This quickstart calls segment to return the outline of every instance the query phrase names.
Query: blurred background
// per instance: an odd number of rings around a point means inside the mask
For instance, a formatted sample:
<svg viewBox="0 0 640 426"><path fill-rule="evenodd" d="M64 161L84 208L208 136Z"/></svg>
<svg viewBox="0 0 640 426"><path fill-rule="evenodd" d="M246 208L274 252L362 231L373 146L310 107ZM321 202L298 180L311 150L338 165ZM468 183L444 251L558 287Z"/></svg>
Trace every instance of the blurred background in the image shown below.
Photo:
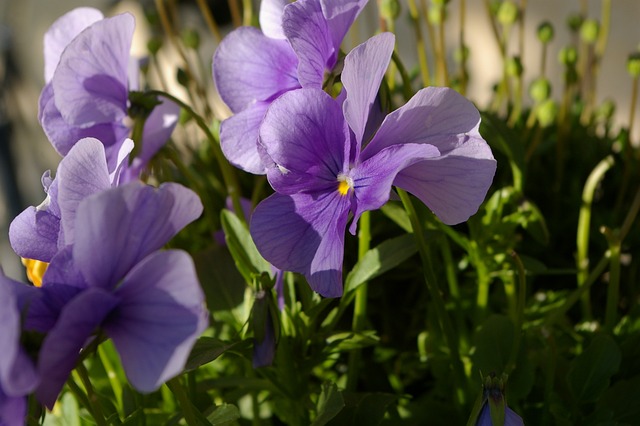
<svg viewBox="0 0 640 426"><path fill-rule="evenodd" d="M126 11L135 14L137 24L133 50L139 56L145 55L150 29L144 11L153 9L155 1L71 0L0 0L0 264L7 276L23 280L23 270L8 242L8 227L12 219L27 206L40 204L44 197L40 180L43 172L49 169L55 171L60 157L49 144L38 122L38 98L44 84L42 42L45 31L57 18L75 7L88 6L102 10L107 16ZM553 97L559 97L562 85L562 68L557 58L559 50L572 41L566 20L571 14L582 13L591 18L600 20L601 0L519 0L518 4L526 4L524 19L524 54L523 58L525 87L538 75L542 47L536 36L536 28L545 20L555 27L555 37L548 47L547 74L554 88ZM616 107L615 123L623 126L628 120L631 101L631 79L626 69L627 58L640 45L640 0L616 0L613 4L608 42L597 81L597 104L606 99L614 100ZM468 65L470 78L466 94L481 110L490 101L494 85L502 76L501 56L488 18L484 0L466 0L465 41L470 51ZM216 44L209 35L195 0L168 0L178 8L182 28L199 28L202 42L200 52L204 64L209 67ZM409 19L407 0L401 0L397 26L395 30L400 56L409 70L417 63L415 35ZM378 26L376 0L370 0L351 36L346 39L345 51L373 34ZM447 58L454 68L454 51L458 44L460 24L458 19L460 0L451 0L448 9L451 18L446 22ZM228 1L223 0L207 2L217 20L223 34L231 30ZM631 140L637 145L640 135L636 127ZM171 70L170 53L165 64ZM513 45L509 49L516 49L514 36Z"/></svg>

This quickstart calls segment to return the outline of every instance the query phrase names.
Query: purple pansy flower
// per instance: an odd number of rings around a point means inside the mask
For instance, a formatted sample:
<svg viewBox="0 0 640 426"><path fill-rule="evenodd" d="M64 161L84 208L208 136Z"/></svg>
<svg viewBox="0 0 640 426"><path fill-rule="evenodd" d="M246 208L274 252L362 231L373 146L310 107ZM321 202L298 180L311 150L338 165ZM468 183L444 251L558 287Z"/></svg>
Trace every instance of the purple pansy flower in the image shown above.
<svg viewBox="0 0 640 426"><path fill-rule="evenodd" d="M20 343L21 333L21 318L36 290L34 287L23 285L8 278L0 271L0 347L2 347L2 356L0 356L0 424L10 426L23 425L26 412L26 396L35 389L39 381L35 366Z"/></svg>
<svg viewBox="0 0 640 426"><path fill-rule="evenodd" d="M181 372L193 344L207 326L207 314L204 304L204 297L197 278L194 265L188 254L180 250L159 250L181 229L201 215L202 205L196 194L181 185L168 183L156 188L133 182L126 185L103 191L83 199L79 204L74 216L72 244L57 253L51 261L43 282L43 295L30 310L26 327L47 333L42 345L37 368L42 380L34 393L42 403L51 408L68 376L78 361L80 352L99 327L114 342L126 374L133 387L143 392L154 391L165 381Z"/></svg>
<svg viewBox="0 0 640 426"><path fill-rule="evenodd" d="M213 58L213 76L220 95L235 115L222 122L220 135L222 150L229 161L241 169L256 174L262 174L266 172L257 148L258 130L267 109L274 100L283 93L303 87L322 88L326 72L332 70L337 63L341 42L349 29L368 0L299 0L293 3L283 0L264 0L261 5L260 16L261 31L252 27L242 27L233 31L222 41Z"/></svg>
<svg viewBox="0 0 640 426"><path fill-rule="evenodd" d="M121 146L116 161L117 166L115 171L109 173L105 149L102 143L94 138L86 138L77 142L60 162L54 180L47 171L42 178L43 187L47 195L44 201L37 207L28 207L12 221L9 231L10 242L16 254L24 258L50 262L57 252L72 242L75 213L79 203L88 196L94 193L108 189L121 183L121 175L133 145L131 139L126 139ZM66 220L62 221L63 216Z"/></svg>
<svg viewBox="0 0 640 426"><path fill-rule="evenodd" d="M516 413L508 407L505 408L504 426L523 426L524 424L523 419ZM485 403L477 420L476 426L494 426L491 417L489 404Z"/></svg>
<svg viewBox="0 0 640 426"><path fill-rule="evenodd" d="M345 229L351 212L354 216L349 231L355 235L358 217L365 211L377 209L387 202L393 185L406 189L425 203L446 224L460 223L477 211L492 181L497 166L490 149L478 132L480 117L475 107L461 95L448 88L428 88L420 90L407 104L387 116L367 144L365 137L369 114L392 53L395 39L391 33L376 36L347 54L341 78L347 96L342 105L319 89L302 89L286 93L272 103L260 129L260 144L269 182L276 192L257 206L251 220L250 230L258 249L265 258L278 268L304 274L312 288L323 296L336 297L342 295L342 267Z"/></svg>
<svg viewBox="0 0 640 426"><path fill-rule="evenodd" d="M130 59L130 49L135 25L133 16L127 13L110 18L104 18L100 11L90 8L78 8L64 15L53 24L45 35L45 86L39 99L39 119L47 136L57 151L65 156L78 140L87 137L97 137L105 146L110 172L116 168L118 152L131 131L128 109L129 105L128 96L130 90L137 90L137 63ZM165 101L153 110L144 127L142 148L138 160L124 167L130 170L124 174L128 180L136 177L149 160L168 139L177 122L179 107L171 102Z"/></svg>

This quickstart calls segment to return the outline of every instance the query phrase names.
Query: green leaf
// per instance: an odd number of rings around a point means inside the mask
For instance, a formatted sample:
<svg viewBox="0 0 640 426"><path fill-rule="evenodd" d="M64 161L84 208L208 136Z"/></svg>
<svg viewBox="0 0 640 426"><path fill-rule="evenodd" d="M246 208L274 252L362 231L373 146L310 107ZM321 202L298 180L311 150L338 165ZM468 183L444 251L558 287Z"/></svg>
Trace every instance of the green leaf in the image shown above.
<svg viewBox="0 0 640 426"><path fill-rule="evenodd" d="M479 371L484 375L494 372L498 374L503 372L509 360L513 346L514 332L514 325L508 317L500 315L493 315L486 319L474 335L475 351L472 356L474 368Z"/></svg>
<svg viewBox="0 0 640 426"><path fill-rule="evenodd" d="M360 332L341 332L330 336L326 339L327 343L327 349L331 351L347 351L357 349L359 349L379 343L379 338L376 334L376 330L367 330Z"/></svg>
<svg viewBox="0 0 640 426"><path fill-rule="evenodd" d="M598 409L609 410L613 413L613 418L618 421L632 424L640 418L640 405L637 398L630 398L629 395L638 395L638 389L640 389L640 376L636 376L630 379L618 381L603 393L596 403Z"/></svg>
<svg viewBox="0 0 640 426"><path fill-rule="evenodd" d="M618 370L621 362L621 353L619 348L615 341L610 337L603 334L599 334L594 337L591 343L582 354L571 361L567 377L569 388L575 398L580 402L592 402L598 400L599 396L606 390L609 385L610 379Z"/></svg>
<svg viewBox="0 0 640 426"><path fill-rule="evenodd" d="M239 409L234 405L230 404L222 404L215 409L207 418L210 423L214 426L225 426L234 425L238 424L237 421L240 417Z"/></svg>
<svg viewBox="0 0 640 426"><path fill-rule="evenodd" d="M232 342L227 342L211 337L205 337L207 336L198 338L191 352L185 367L185 371L193 370L216 359L228 350L235 349L250 345L250 341L248 340Z"/></svg>
<svg viewBox="0 0 640 426"><path fill-rule="evenodd" d="M386 216L408 233L412 233L413 229L409 218L406 212L401 204L396 203L392 202L388 202L380 209Z"/></svg>
<svg viewBox="0 0 640 426"><path fill-rule="evenodd" d="M345 293L354 290L365 282L374 278L394 268L416 253L417 248L413 234L405 234L401 236L387 240L374 248L369 250L357 263L347 276L345 284Z"/></svg>
<svg viewBox="0 0 640 426"><path fill-rule="evenodd" d="M345 404L342 394L338 389L335 383L329 382L325 382L322 386L322 390L317 403L317 416L311 426L323 426L329 422L332 419L344 408Z"/></svg>
<svg viewBox="0 0 640 426"><path fill-rule="evenodd" d="M344 394L345 407L329 424L330 426L349 425L361 425L374 426L380 424L383 419L389 405L397 400L397 395L381 393L366 393L362 394Z"/></svg>
<svg viewBox="0 0 640 426"><path fill-rule="evenodd" d="M234 213L228 210L221 211L221 221L228 247L241 274L248 283L252 282L254 275L258 275L263 272L271 274L271 265L260 255L253 241L247 228L238 218Z"/></svg>

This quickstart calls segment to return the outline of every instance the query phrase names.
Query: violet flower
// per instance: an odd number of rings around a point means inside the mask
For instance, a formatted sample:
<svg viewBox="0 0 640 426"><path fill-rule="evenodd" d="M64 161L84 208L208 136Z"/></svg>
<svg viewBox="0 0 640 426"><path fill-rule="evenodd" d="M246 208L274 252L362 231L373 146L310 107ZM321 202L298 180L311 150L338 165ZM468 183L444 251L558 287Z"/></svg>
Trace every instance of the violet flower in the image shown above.
<svg viewBox="0 0 640 426"><path fill-rule="evenodd" d="M26 396L36 388L39 379L34 365L20 342L21 336L21 318L30 300L34 295L35 288L15 282L4 276L0 269L0 347L2 347L2 355L0 359L0 424L10 426L23 425L27 409Z"/></svg>
<svg viewBox="0 0 640 426"><path fill-rule="evenodd" d="M260 16L261 31L252 27L241 27L228 34L218 48L213 59L213 77L222 100L228 105L234 115L222 122L220 131L221 147L227 159L237 167L254 174L264 174L266 170L258 152L257 143L259 126L269 105L283 93L303 87L322 88L326 73L331 71L337 64L341 42L349 29L368 0L299 0L293 3L283 0L265 0L261 3Z"/></svg>
<svg viewBox="0 0 640 426"><path fill-rule="evenodd" d="M128 93L138 89L137 65L130 57L130 49L135 25L133 16L127 13L105 19L99 10L84 7L72 10L58 19L45 34L45 86L39 99L39 120L47 136L60 155L66 155L78 140L87 137L96 137L105 145L110 172L115 169L118 153L122 145L131 132L131 119L128 115L129 104ZM145 124L142 139L142 149L132 164L125 166L127 181L136 178L149 160L168 139L177 122L179 107L171 102L165 101L153 109Z"/></svg>
<svg viewBox="0 0 640 426"><path fill-rule="evenodd" d="M58 165L55 179L51 178L50 172L46 172L41 179L47 196L39 206L28 207L13 220L9 229L9 237L12 248L21 258L50 262L57 252L72 242L75 212L80 202L89 195L108 189L119 184L122 170L128 160L128 156L133 147L133 142L127 138L121 146L116 159L116 170L109 174L105 149L102 143L94 138L84 138L76 143ZM62 216L66 217L65 226L61 225Z"/></svg>
<svg viewBox="0 0 640 426"><path fill-rule="evenodd" d="M505 410L504 426L523 426L524 424L523 419L516 413L508 407L506 407ZM485 403L483 407L475 425L478 426L494 426L491 417L489 404Z"/></svg>
<svg viewBox="0 0 640 426"><path fill-rule="evenodd" d="M428 88L420 90L407 104L387 116L369 141L364 137L370 111L394 47L394 35L386 33L372 38L347 55L341 78L347 97L342 106L323 91L316 89L302 89L285 93L272 103L260 129L260 144L269 182L276 192L257 206L251 220L250 231L260 253L277 268L304 274L313 290L328 298L342 295L342 268L345 230L350 214L354 214L349 231L355 234L358 219L362 212L379 208L387 202L393 185L409 191L426 204L446 224L460 223L475 213L483 200L494 176L496 164L489 147L478 132L480 116L473 104L449 88Z"/></svg>
<svg viewBox="0 0 640 426"><path fill-rule="evenodd" d="M159 251L176 233L202 213L202 205L196 194L181 185L169 183L155 189L137 181L86 197L79 203L74 219L72 243L54 256L45 275L42 290L45 295L30 309L27 326L47 333L40 350L38 369L41 380L35 394L42 403L51 408L68 376L78 361L80 352L98 329L113 340L128 378L133 387L143 392L154 391L165 381L181 372L194 342L207 326L207 314L204 304L204 297L197 278L194 265L188 254L180 250ZM65 230L67 217L63 216L62 225Z"/></svg>

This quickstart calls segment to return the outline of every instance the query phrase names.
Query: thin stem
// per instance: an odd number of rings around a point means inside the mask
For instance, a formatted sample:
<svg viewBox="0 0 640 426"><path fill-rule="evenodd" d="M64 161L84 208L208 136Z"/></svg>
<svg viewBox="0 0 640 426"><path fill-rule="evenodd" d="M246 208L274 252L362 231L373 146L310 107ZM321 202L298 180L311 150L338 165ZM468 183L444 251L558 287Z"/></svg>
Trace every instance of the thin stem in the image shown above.
<svg viewBox="0 0 640 426"><path fill-rule="evenodd" d="M613 166L614 161L612 156L608 156L597 165L588 177L583 190L582 199L582 203L579 216L576 242L577 246L577 256L576 256L578 272L577 276L578 280L578 287L582 287L587 279L589 268L588 252L590 231L591 207L595 190L597 186L604 176L607 170ZM589 293L585 292L582 298L582 308L586 319L591 318L591 310Z"/></svg>
<svg viewBox="0 0 640 426"><path fill-rule="evenodd" d="M107 424L99 402L98 397L94 390L89 378L88 373L82 361L79 361L76 366L75 371L81 380L86 391L87 401L95 421L98 426L106 426Z"/></svg>
<svg viewBox="0 0 640 426"><path fill-rule="evenodd" d="M460 62L461 70L460 92L463 96L465 95L468 81L467 66L466 68L467 55L465 51L466 47L465 42L465 30L466 22L465 24L466 14L466 0L460 0L459 27L460 25L459 38L459 46L461 58L461 64Z"/></svg>
<svg viewBox="0 0 640 426"><path fill-rule="evenodd" d="M177 399L181 409L182 413L187 424L191 426L199 425L198 419L193 406L181 381L179 377L175 377L166 383L169 388Z"/></svg>
<svg viewBox="0 0 640 426"><path fill-rule="evenodd" d="M205 0L197 0L198 6L201 12L210 31L215 38L218 43L221 42L222 38L221 34L213 16L210 9L207 5Z"/></svg>
<svg viewBox="0 0 640 426"><path fill-rule="evenodd" d="M526 282L524 265L516 252L512 252L511 255L516 267L518 279L517 300L516 302L514 323L515 329L515 336L509 361L505 369L505 373L510 374L516 366L520 344L524 317L524 311L526 292Z"/></svg>
<svg viewBox="0 0 640 426"><path fill-rule="evenodd" d="M242 25L242 19L240 11L238 4L240 0L228 0L228 4L231 15L232 21L234 27L238 27Z"/></svg>
<svg viewBox="0 0 640 426"><path fill-rule="evenodd" d="M365 282L355 290L354 313L352 323L352 331L357 332L361 331L365 328L367 320L367 310L368 284ZM366 211L361 216L358 223L358 258L362 259L369 250L371 238L370 227L370 212ZM346 389L350 391L355 391L357 387L358 373L361 361L361 351L357 349L351 352L349 358L349 364Z"/></svg>
<svg viewBox="0 0 640 426"><path fill-rule="evenodd" d="M412 22L413 22L416 38L416 46L420 71L423 85L425 87L430 86L430 74L429 70L425 44L422 33L417 6L415 0L409 0L409 10Z"/></svg>
<svg viewBox="0 0 640 426"><path fill-rule="evenodd" d="M392 55L392 64L395 64L396 69L400 75L403 82L403 96L407 102L413 95L410 78L404 66L394 49ZM391 83L391 80L395 79L391 78L387 80Z"/></svg>
<svg viewBox="0 0 640 426"><path fill-rule="evenodd" d="M621 242L619 230L611 230L603 227L602 231L605 235L609 243L610 258L609 259L609 280L607 292L607 297L604 326L606 330L612 332L616 324L619 299L620 275L620 265Z"/></svg>
<svg viewBox="0 0 640 426"><path fill-rule="evenodd" d="M457 337L446 309L445 304L437 284L433 270L429 249L424 238L423 227L418 217L409 195L402 189L396 188L411 222L421 258L423 269L423 274L427 290L432 299L436 311L436 315L445 340L450 352L450 359L457 388L456 395L460 406L465 405L465 394L468 388L468 384L463 365L461 361Z"/></svg>
<svg viewBox="0 0 640 426"><path fill-rule="evenodd" d="M437 60L438 68L440 71L439 75L440 77L440 84L443 86L449 86L449 79L447 63L446 58L446 50L445 31L444 27L445 15L445 6L440 7L440 16L438 30L439 30L438 43L438 55Z"/></svg>
<svg viewBox="0 0 640 426"><path fill-rule="evenodd" d="M123 395L122 387L108 355L104 349L104 345L100 345L97 350L99 358L107 375L110 384L115 397L118 411L122 416L123 413L123 406L122 393Z"/></svg>
<svg viewBox="0 0 640 426"><path fill-rule="evenodd" d="M254 15L253 12L253 2L250 0L243 0L242 4L243 6L243 25L246 26L251 26L252 24L252 20Z"/></svg>

